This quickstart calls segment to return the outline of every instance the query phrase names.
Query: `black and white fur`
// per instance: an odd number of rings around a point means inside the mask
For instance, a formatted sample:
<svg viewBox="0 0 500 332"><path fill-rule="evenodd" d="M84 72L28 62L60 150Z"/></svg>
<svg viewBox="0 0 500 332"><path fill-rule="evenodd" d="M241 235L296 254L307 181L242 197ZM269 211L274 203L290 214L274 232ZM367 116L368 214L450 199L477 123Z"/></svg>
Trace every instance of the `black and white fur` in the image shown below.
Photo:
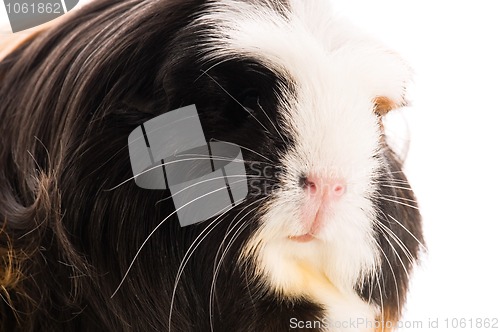
<svg viewBox="0 0 500 332"><path fill-rule="evenodd" d="M398 55L333 15L327 0L156 0L98 0L21 45L0 62L0 130L3 142L0 147L0 217L1 279L0 324L3 330L38 331L285 331L291 329L291 321L330 322L309 330L354 331L348 326L335 327L333 323L359 319L396 322L400 317L409 283L409 276L423 242L420 219L414 195L402 171L402 163L385 142L379 98L396 107L404 105L405 86L411 78L411 71ZM127 135L140 124L162 113L192 104L196 104L206 138L230 142L241 147L246 164L250 193L243 203L224 214L194 226L180 228L169 191L147 191L134 185L127 149ZM346 193L323 217L323 228L306 243L291 240L307 232L300 215L308 203L301 179L311 173L345 179ZM370 331L374 328L357 327L355 331ZM131 263L143 243L136 262Z"/></svg>

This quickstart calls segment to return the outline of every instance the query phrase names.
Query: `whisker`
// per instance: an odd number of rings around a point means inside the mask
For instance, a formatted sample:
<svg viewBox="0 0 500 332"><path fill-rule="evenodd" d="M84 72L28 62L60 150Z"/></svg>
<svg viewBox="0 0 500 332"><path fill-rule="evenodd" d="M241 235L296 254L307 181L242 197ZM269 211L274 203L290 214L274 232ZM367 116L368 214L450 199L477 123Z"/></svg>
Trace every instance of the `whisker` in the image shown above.
<svg viewBox="0 0 500 332"><path fill-rule="evenodd" d="M419 208L415 206L402 202L401 202L387 198L388 197L379 196L380 199L388 201L394 203L409 207L414 209L419 210Z"/></svg>
<svg viewBox="0 0 500 332"><path fill-rule="evenodd" d="M169 315L169 332L171 329L171 319L173 311L174 300L176 291L180 280L180 277L187 263L193 254L206 237L210 234L210 232L222 222L222 218L228 211L225 212L212 221L210 223L195 239L186 252L182 260L178 270L174 284L171 303ZM248 207L248 206L242 209L237 215L238 215ZM208 229L208 231L204 236L204 234Z"/></svg>
<svg viewBox="0 0 500 332"><path fill-rule="evenodd" d="M388 264L390 269L393 276L394 282L395 283L396 295L398 300L397 302L398 312L401 312L400 305L400 301L398 285L397 279L391 263L387 256L378 243L375 241L376 244L380 251L384 256Z"/></svg>
<svg viewBox="0 0 500 332"><path fill-rule="evenodd" d="M392 199L398 200L399 203L399 200L403 200L411 203L417 203L417 201L415 200L402 197L395 196L382 194L380 196Z"/></svg>
<svg viewBox="0 0 500 332"><path fill-rule="evenodd" d="M117 150L114 154L103 163L94 170L87 175L87 177L93 174L94 173L109 162L122 151L128 148L130 144L130 143L134 143L139 141L142 140L142 136L136 138L129 142L121 148ZM152 132L154 132L161 129L172 125L172 124L182 120L179 119L174 121L167 124L161 126L153 130ZM185 119L191 118L194 118L194 116L190 116ZM83 151L83 153L86 153L89 149ZM94 121L96 121L95 118Z"/></svg>
<svg viewBox="0 0 500 332"><path fill-rule="evenodd" d="M246 150L255 154L269 161L269 165L275 165L275 162L274 162L269 158L259 153L254 150L239 144L224 141L224 143L233 145L237 146L242 149ZM108 163L113 160L113 158L117 156L120 152L128 147L128 145L125 145L125 146L116 151L113 155L104 162L90 173L86 175L85 179L93 174ZM265 163L265 162L253 160L236 160L238 161L248 163ZM139 138L134 141L141 139ZM113 188L109 190L116 189L114 188ZM47 149L47 153L48 155L48 151ZM232 159L230 160L234 160L236 159ZM40 142L43 144L41 141Z"/></svg>
<svg viewBox="0 0 500 332"><path fill-rule="evenodd" d="M261 154L254 150L247 147L243 146L242 145L230 142L224 141L224 143L231 145L233 145L245 150L246 150L255 154L260 157L261 157L266 160L270 162L269 164L271 165L275 165L276 164L274 161L267 157Z"/></svg>
<svg viewBox="0 0 500 332"><path fill-rule="evenodd" d="M190 185L167 197L159 200L155 203L155 207L159 203L168 200L178 194L190 188L198 185L203 183L215 180L229 178L244 177L244 179L235 181L231 183L238 183L247 181L247 177L248 178L255 180L266 180L273 181L277 182L277 180L271 178L267 178L255 175L256 176L241 174L243 175L236 175L222 176L208 179L200 181Z"/></svg>
<svg viewBox="0 0 500 332"><path fill-rule="evenodd" d="M384 305L383 294L382 289L380 283L380 279L382 272L383 274L382 270L380 270L380 274L378 274L378 276L376 280L378 287L380 295L381 307L382 326L382 332L386 331L385 330L385 322Z"/></svg>
<svg viewBox="0 0 500 332"><path fill-rule="evenodd" d="M225 156L211 155L209 156L205 154L189 153L184 153L184 152L179 154L183 157L200 157L200 160L204 160L212 158L221 158L215 160L228 161L234 161L241 162L249 164L253 163L260 164L275 165L275 163L261 161L253 160L248 160L236 158L227 157ZM238 144L227 142L224 141L225 144L228 144L237 146L241 148L242 146ZM253 150L250 150L254 153L257 153ZM215 142L217 140L211 140Z"/></svg>
<svg viewBox="0 0 500 332"><path fill-rule="evenodd" d="M134 176L127 179L123 181L117 185L109 189L104 189L104 191L112 191L116 189L126 183L136 178L137 177L147 173L161 167L166 166L177 163L186 161L203 160L212 160L229 161L233 161L244 162L244 160L231 159L219 158L208 157L204 158L188 158L175 160L163 163L160 164L145 170L139 173Z"/></svg>
<svg viewBox="0 0 500 332"><path fill-rule="evenodd" d="M407 232L420 244L420 246L426 250L427 250L426 246L411 232L400 222L394 218L394 217L389 214L388 215L389 219L390 218L398 224Z"/></svg>
<svg viewBox="0 0 500 332"><path fill-rule="evenodd" d="M227 238L233 229L233 224L236 220L236 219L243 210L237 214L229 224L224 237L222 240L217 252L215 256L215 259L217 259L224 243ZM260 202L266 198L268 197L263 197L261 198L260 198L248 205L247 207L249 207L255 204L256 203ZM213 273L215 273L216 265L215 261L214 264Z"/></svg>
<svg viewBox="0 0 500 332"><path fill-rule="evenodd" d="M404 187L391 185L383 185L383 184L380 186L389 188L398 189L412 191L412 188L408 187Z"/></svg>
<svg viewBox="0 0 500 332"><path fill-rule="evenodd" d="M396 170L398 171L389 171L386 173L393 174L404 174L404 171Z"/></svg>
<svg viewBox="0 0 500 332"><path fill-rule="evenodd" d="M215 287L217 278L224 259L227 254L237 238L249 224L244 222L240 226L230 240L228 244L224 250L220 259L213 273L213 275L210 293L209 300L209 312L211 331L213 331L212 306L215 295ZM227 237L230 233L238 224L242 220L248 215L256 210L260 207L258 206L249 211L243 216L239 219L237 223L232 227L223 239L215 257L217 257ZM249 207L254 204L260 202L267 197L264 197L258 200L257 200L248 206ZM235 217L232 222L237 218ZM214 268L215 266L215 260L214 262Z"/></svg>
<svg viewBox="0 0 500 332"><path fill-rule="evenodd" d="M390 240L384 235L385 239L386 237L387 242L390 246L394 253L397 257L401 264L407 276L408 280L410 279L410 276L402 259ZM388 234L390 237L389 233Z"/></svg>
<svg viewBox="0 0 500 332"><path fill-rule="evenodd" d="M161 221L150 233L143 242L137 251L130 264L126 272L118 286L111 296L112 299L125 280L133 265L137 259L140 253L145 245L151 237L159 228L161 226L171 217L180 210L192 203L206 196L214 193L221 190L227 190L226 186L219 188L210 192L200 196L190 201L178 208ZM223 211L224 209L219 210Z"/></svg>
<svg viewBox="0 0 500 332"><path fill-rule="evenodd" d="M381 180L377 181L380 183L393 184L399 184L406 185L410 186L409 182L406 180L391 179L387 180Z"/></svg>
<svg viewBox="0 0 500 332"><path fill-rule="evenodd" d="M403 251L406 257L409 261L416 261L416 259L415 258L407 247L397 235L388 227L381 222L377 220L376 225L381 227L385 229L384 230L383 230L379 228L382 232L385 230L388 234L400 247ZM387 215L386 218L387 220Z"/></svg>

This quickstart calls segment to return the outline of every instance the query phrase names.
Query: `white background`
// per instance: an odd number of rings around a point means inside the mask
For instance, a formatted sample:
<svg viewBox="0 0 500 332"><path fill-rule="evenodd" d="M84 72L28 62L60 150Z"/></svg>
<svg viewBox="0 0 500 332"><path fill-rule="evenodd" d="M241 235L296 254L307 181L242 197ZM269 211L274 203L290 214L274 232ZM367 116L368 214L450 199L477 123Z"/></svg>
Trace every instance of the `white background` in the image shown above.
<svg viewBox="0 0 500 332"><path fill-rule="evenodd" d="M424 219L424 227L428 250L420 267L415 271L404 320L408 324L421 321L424 328L403 328L399 331L433 331L427 326L429 319L439 319L439 328L434 331L446 331L444 319L495 318L500 319L499 261L500 247L500 219L498 211L500 204L500 148L500 105L500 3L495 0L462 1L428 0L411 1L405 0L333 0L337 11L400 53L414 69L416 75L408 94L413 105L391 116L388 126L388 133L396 144L404 143L411 137L410 148L406 163L406 172L417 194ZM4 6L0 6L0 25L7 23ZM476 331L488 331L473 327L454 329L447 330ZM0 33L9 33L7 29L0 28Z"/></svg>

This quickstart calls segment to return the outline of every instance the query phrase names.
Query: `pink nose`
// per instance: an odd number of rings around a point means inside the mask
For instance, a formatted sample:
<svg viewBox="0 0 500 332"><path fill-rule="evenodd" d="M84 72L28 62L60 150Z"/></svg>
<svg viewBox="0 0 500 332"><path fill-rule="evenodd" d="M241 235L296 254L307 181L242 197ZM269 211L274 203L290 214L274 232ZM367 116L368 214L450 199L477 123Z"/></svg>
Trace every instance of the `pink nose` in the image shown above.
<svg viewBox="0 0 500 332"><path fill-rule="evenodd" d="M301 184L303 188L307 191L309 195L323 199L330 199L337 200L345 194L346 190L346 184L344 180L339 178L331 177L325 177L314 175L310 175L301 179Z"/></svg>

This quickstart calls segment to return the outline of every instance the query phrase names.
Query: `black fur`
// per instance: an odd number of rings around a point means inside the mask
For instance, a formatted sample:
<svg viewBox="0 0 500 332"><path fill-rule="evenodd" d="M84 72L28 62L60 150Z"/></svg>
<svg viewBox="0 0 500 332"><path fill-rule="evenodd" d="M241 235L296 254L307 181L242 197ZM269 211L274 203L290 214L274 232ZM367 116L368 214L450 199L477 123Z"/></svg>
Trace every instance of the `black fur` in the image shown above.
<svg viewBox="0 0 500 332"><path fill-rule="evenodd" d="M189 247L210 222L182 228L173 216L148 241L117 294L111 298L142 242L160 222L175 210L167 191L142 190L132 180L115 189L110 189L132 176L127 147L128 134L142 123L169 110L196 103L206 137L232 142L256 151L242 150L246 161L265 162L260 153L278 163L279 154L295 143L289 137L281 144L276 132L264 132L218 84L243 103L252 103L255 92L274 123L279 124L279 114L273 113L282 85L293 91L293 83L266 68L258 59L246 58L229 60L210 71L210 76L203 73L214 64L200 61L204 36L198 31L182 30L205 9L205 0L175 0L151 2L139 0L116 1L106 0L93 3L15 51L0 63L0 130L2 137L0 152L0 248L14 258L14 269L23 274L17 282L0 291L4 298L0 303L1 329L5 331L166 331L169 327L169 313L176 273ZM249 276L253 265L236 265L238 253L258 224L259 213L247 215L234 245L222 241L226 233L237 234L230 227L249 211L245 208L263 196L250 195L247 202L233 209L209 234L189 259L176 290L170 326L172 331L210 331L209 302L214 265L222 257L218 246L230 247L217 278L212 320L215 331L288 331L291 316L301 320L320 320L323 314L321 306L299 298L294 303L278 300L275 295ZM379 200L380 220L400 237L416 258L419 244L402 229L385 217L390 214L421 239L419 215L416 210ZM399 280L398 299L388 265L383 263L384 302L394 309L396 301L403 303L408 281L398 257L393 254L386 239L381 235L379 241ZM400 163L392 153L383 155L394 178L404 181ZM375 292L370 296L374 280L368 280L359 294L379 304L382 298ZM412 192L380 187L382 194L413 199ZM398 249L399 255L409 271L413 263ZM256 111L260 121L267 123L268 119ZM383 181L391 181L389 174Z"/></svg>

